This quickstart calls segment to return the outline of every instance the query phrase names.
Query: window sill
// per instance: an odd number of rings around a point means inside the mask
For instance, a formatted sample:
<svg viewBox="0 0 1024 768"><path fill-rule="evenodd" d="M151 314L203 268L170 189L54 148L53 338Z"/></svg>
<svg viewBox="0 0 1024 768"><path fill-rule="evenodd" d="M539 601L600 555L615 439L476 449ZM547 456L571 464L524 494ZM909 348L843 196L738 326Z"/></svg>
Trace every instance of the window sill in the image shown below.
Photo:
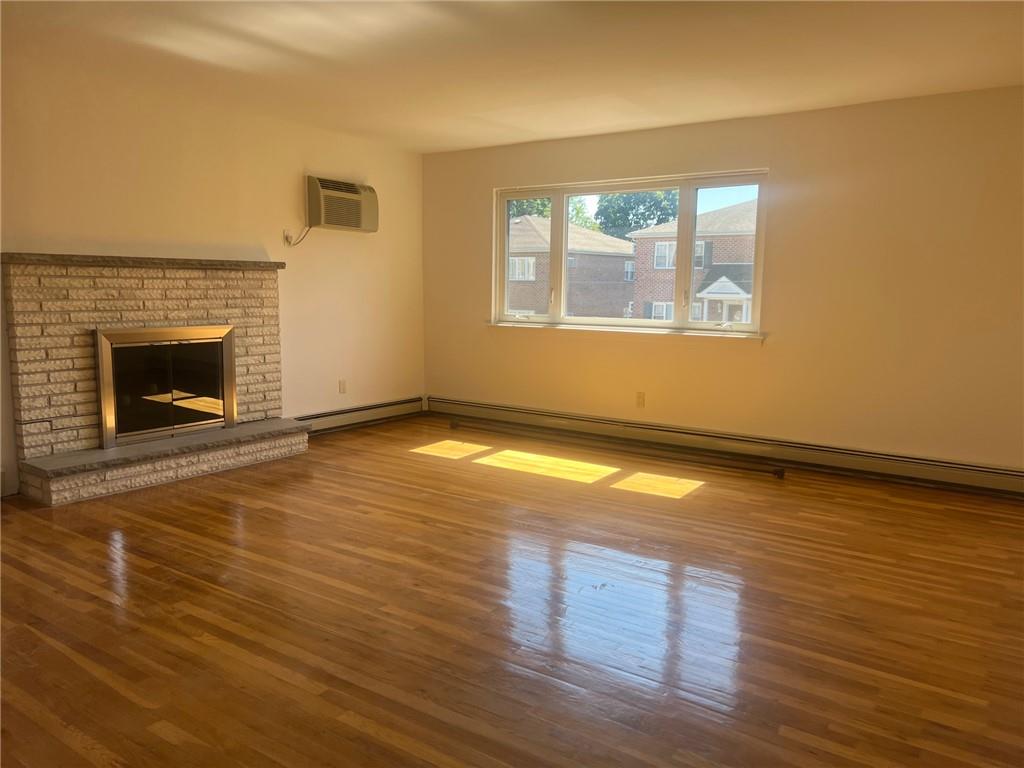
<svg viewBox="0 0 1024 768"><path fill-rule="evenodd" d="M703 336L708 337L752 339L763 341L767 337L763 333L751 331L733 331L709 329L640 327L582 324L552 323L502 321L493 321L486 323L493 327L509 327L614 332L636 333L662 335Z"/></svg>

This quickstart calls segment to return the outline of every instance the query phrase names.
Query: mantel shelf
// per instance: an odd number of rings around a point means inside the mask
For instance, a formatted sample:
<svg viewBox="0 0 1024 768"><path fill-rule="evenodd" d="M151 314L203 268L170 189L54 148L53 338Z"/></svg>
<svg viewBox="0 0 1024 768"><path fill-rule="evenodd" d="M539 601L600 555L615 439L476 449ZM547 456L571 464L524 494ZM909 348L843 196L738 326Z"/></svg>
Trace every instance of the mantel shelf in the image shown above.
<svg viewBox="0 0 1024 768"><path fill-rule="evenodd" d="M96 255L25 253L0 252L0 264L19 264L65 266L157 268L247 270L280 270L286 267L285 262L220 259L211 259L135 257Z"/></svg>

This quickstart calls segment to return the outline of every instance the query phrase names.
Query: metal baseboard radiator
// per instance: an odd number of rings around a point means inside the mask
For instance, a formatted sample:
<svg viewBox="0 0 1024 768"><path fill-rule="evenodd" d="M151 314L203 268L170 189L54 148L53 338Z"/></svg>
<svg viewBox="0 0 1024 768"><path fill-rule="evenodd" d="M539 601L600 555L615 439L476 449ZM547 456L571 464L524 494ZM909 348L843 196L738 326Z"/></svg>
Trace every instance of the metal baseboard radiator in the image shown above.
<svg viewBox="0 0 1024 768"><path fill-rule="evenodd" d="M315 434L367 423L416 414L424 411L424 402L421 396L407 399L359 406L340 410L295 417L296 421L310 424L310 433Z"/></svg>
<svg viewBox="0 0 1024 768"><path fill-rule="evenodd" d="M704 451L782 466L814 468L851 474L875 476L927 484L963 487L1024 495L1024 471L1011 468L967 464L747 436L686 429L672 426L453 399L427 396L427 410L434 413L508 423L672 446L692 451Z"/></svg>

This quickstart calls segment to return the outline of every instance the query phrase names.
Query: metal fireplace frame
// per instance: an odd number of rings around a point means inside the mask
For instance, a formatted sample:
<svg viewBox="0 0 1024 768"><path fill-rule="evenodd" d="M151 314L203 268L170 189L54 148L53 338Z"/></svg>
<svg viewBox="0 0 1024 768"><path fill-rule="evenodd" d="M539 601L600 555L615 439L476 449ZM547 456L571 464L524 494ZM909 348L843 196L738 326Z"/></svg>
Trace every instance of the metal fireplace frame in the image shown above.
<svg viewBox="0 0 1024 768"><path fill-rule="evenodd" d="M234 327L230 325L95 329L102 447L106 448L194 431L235 426L237 419L237 400L234 343ZM185 426L164 428L118 437L116 431L112 349L117 346L167 344L205 342L222 341L223 418Z"/></svg>

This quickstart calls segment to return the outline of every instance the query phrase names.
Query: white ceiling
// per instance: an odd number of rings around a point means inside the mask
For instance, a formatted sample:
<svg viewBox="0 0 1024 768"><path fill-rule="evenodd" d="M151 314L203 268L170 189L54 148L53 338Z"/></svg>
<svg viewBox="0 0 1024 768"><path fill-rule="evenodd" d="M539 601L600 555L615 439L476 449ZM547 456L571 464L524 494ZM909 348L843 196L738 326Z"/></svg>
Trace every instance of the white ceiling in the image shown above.
<svg viewBox="0 0 1024 768"><path fill-rule="evenodd" d="M133 71L187 70L274 104L280 111L339 130L382 138L420 151L438 151L802 110L910 96L1022 83L1022 5L1018 3L582 3L516 2L396 3L7 3L3 3L4 43L21 34L46 35L51 42L72 42L77 55L110 58Z"/></svg>

